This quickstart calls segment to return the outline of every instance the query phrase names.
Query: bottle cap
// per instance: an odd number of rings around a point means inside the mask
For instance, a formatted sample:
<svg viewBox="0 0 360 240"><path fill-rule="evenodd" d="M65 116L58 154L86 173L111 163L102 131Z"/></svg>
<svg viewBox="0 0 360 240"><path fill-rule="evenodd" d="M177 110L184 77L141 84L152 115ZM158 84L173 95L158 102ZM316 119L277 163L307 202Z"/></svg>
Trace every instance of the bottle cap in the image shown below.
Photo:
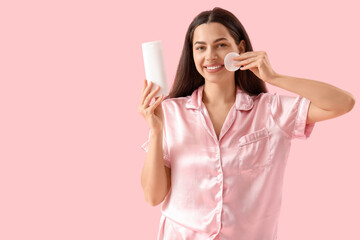
<svg viewBox="0 0 360 240"><path fill-rule="evenodd" d="M238 61L234 61L233 58L239 56L240 56L240 54L235 52L232 52L228 53L225 57L224 62L225 68L229 71L235 71L239 69L241 67L239 66L234 66L234 62L235 63Z"/></svg>

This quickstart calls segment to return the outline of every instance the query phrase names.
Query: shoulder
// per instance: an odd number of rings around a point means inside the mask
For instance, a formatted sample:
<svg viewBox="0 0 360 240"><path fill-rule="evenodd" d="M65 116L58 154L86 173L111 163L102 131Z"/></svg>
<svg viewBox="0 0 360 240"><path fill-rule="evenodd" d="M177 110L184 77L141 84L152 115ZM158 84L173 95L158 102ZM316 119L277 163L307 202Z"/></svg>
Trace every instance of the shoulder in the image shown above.
<svg viewBox="0 0 360 240"><path fill-rule="evenodd" d="M257 95L250 95L251 98L255 104L257 104L270 103L275 95L276 93L263 92Z"/></svg>
<svg viewBox="0 0 360 240"><path fill-rule="evenodd" d="M262 102L273 103L285 101L293 101L301 98L301 96L295 94L291 95L288 95L280 94L277 92L270 93L270 92L263 92L257 95L250 96L254 102L258 102L258 103Z"/></svg>
<svg viewBox="0 0 360 240"><path fill-rule="evenodd" d="M161 102L165 123L169 126L174 126L174 124L178 124L184 120L185 119L187 119L192 116L188 114L191 112L186 110L186 104L190 98L190 96L186 97L169 98L164 100Z"/></svg>
<svg viewBox="0 0 360 240"><path fill-rule="evenodd" d="M185 97L169 98L162 101L162 107L167 109L170 108L181 108L185 107L186 103L187 103L191 96L187 96Z"/></svg>

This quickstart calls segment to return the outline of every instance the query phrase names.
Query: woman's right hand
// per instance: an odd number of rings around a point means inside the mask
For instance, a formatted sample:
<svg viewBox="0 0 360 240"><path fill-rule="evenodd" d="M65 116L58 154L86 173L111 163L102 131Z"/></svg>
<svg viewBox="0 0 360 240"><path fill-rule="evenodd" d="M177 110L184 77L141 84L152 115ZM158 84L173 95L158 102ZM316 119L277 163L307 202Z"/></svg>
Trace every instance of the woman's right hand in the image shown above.
<svg viewBox="0 0 360 240"><path fill-rule="evenodd" d="M164 97L163 95L159 97L156 97L154 102L151 106L149 105L152 99L157 93L160 89L159 85L154 91L150 92L153 85L153 83L147 84L147 80L145 78L144 85L142 91L140 104L138 108L138 112L144 117L148 124L151 130L156 131L162 131L163 127L163 114L162 110L161 103Z"/></svg>

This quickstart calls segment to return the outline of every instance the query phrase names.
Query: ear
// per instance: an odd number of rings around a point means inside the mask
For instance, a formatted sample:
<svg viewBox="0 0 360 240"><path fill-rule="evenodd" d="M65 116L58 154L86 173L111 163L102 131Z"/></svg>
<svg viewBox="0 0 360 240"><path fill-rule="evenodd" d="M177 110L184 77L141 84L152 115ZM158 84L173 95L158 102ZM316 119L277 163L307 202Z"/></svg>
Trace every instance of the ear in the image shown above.
<svg viewBox="0 0 360 240"><path fill-rule="evenodd" d="M241 40L240 44L238 46L239 52L240 54L245 52L246 46L245 40Z"/></svg>

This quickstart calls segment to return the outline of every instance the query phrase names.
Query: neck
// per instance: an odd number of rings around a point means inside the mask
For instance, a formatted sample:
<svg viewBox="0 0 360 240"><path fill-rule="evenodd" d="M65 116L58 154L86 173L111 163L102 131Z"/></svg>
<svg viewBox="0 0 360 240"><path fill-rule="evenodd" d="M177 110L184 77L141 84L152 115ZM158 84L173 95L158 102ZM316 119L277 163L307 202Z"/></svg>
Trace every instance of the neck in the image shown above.
<svg viewBox="0 0 360 240"><path fill-rule="evenodd" d="M208 82L205 81L202 98L203 103L207 105L217 106L230 105L234 104L236 97L236 86L234 80L230 83L223 83L223 84Z"/></svg>

